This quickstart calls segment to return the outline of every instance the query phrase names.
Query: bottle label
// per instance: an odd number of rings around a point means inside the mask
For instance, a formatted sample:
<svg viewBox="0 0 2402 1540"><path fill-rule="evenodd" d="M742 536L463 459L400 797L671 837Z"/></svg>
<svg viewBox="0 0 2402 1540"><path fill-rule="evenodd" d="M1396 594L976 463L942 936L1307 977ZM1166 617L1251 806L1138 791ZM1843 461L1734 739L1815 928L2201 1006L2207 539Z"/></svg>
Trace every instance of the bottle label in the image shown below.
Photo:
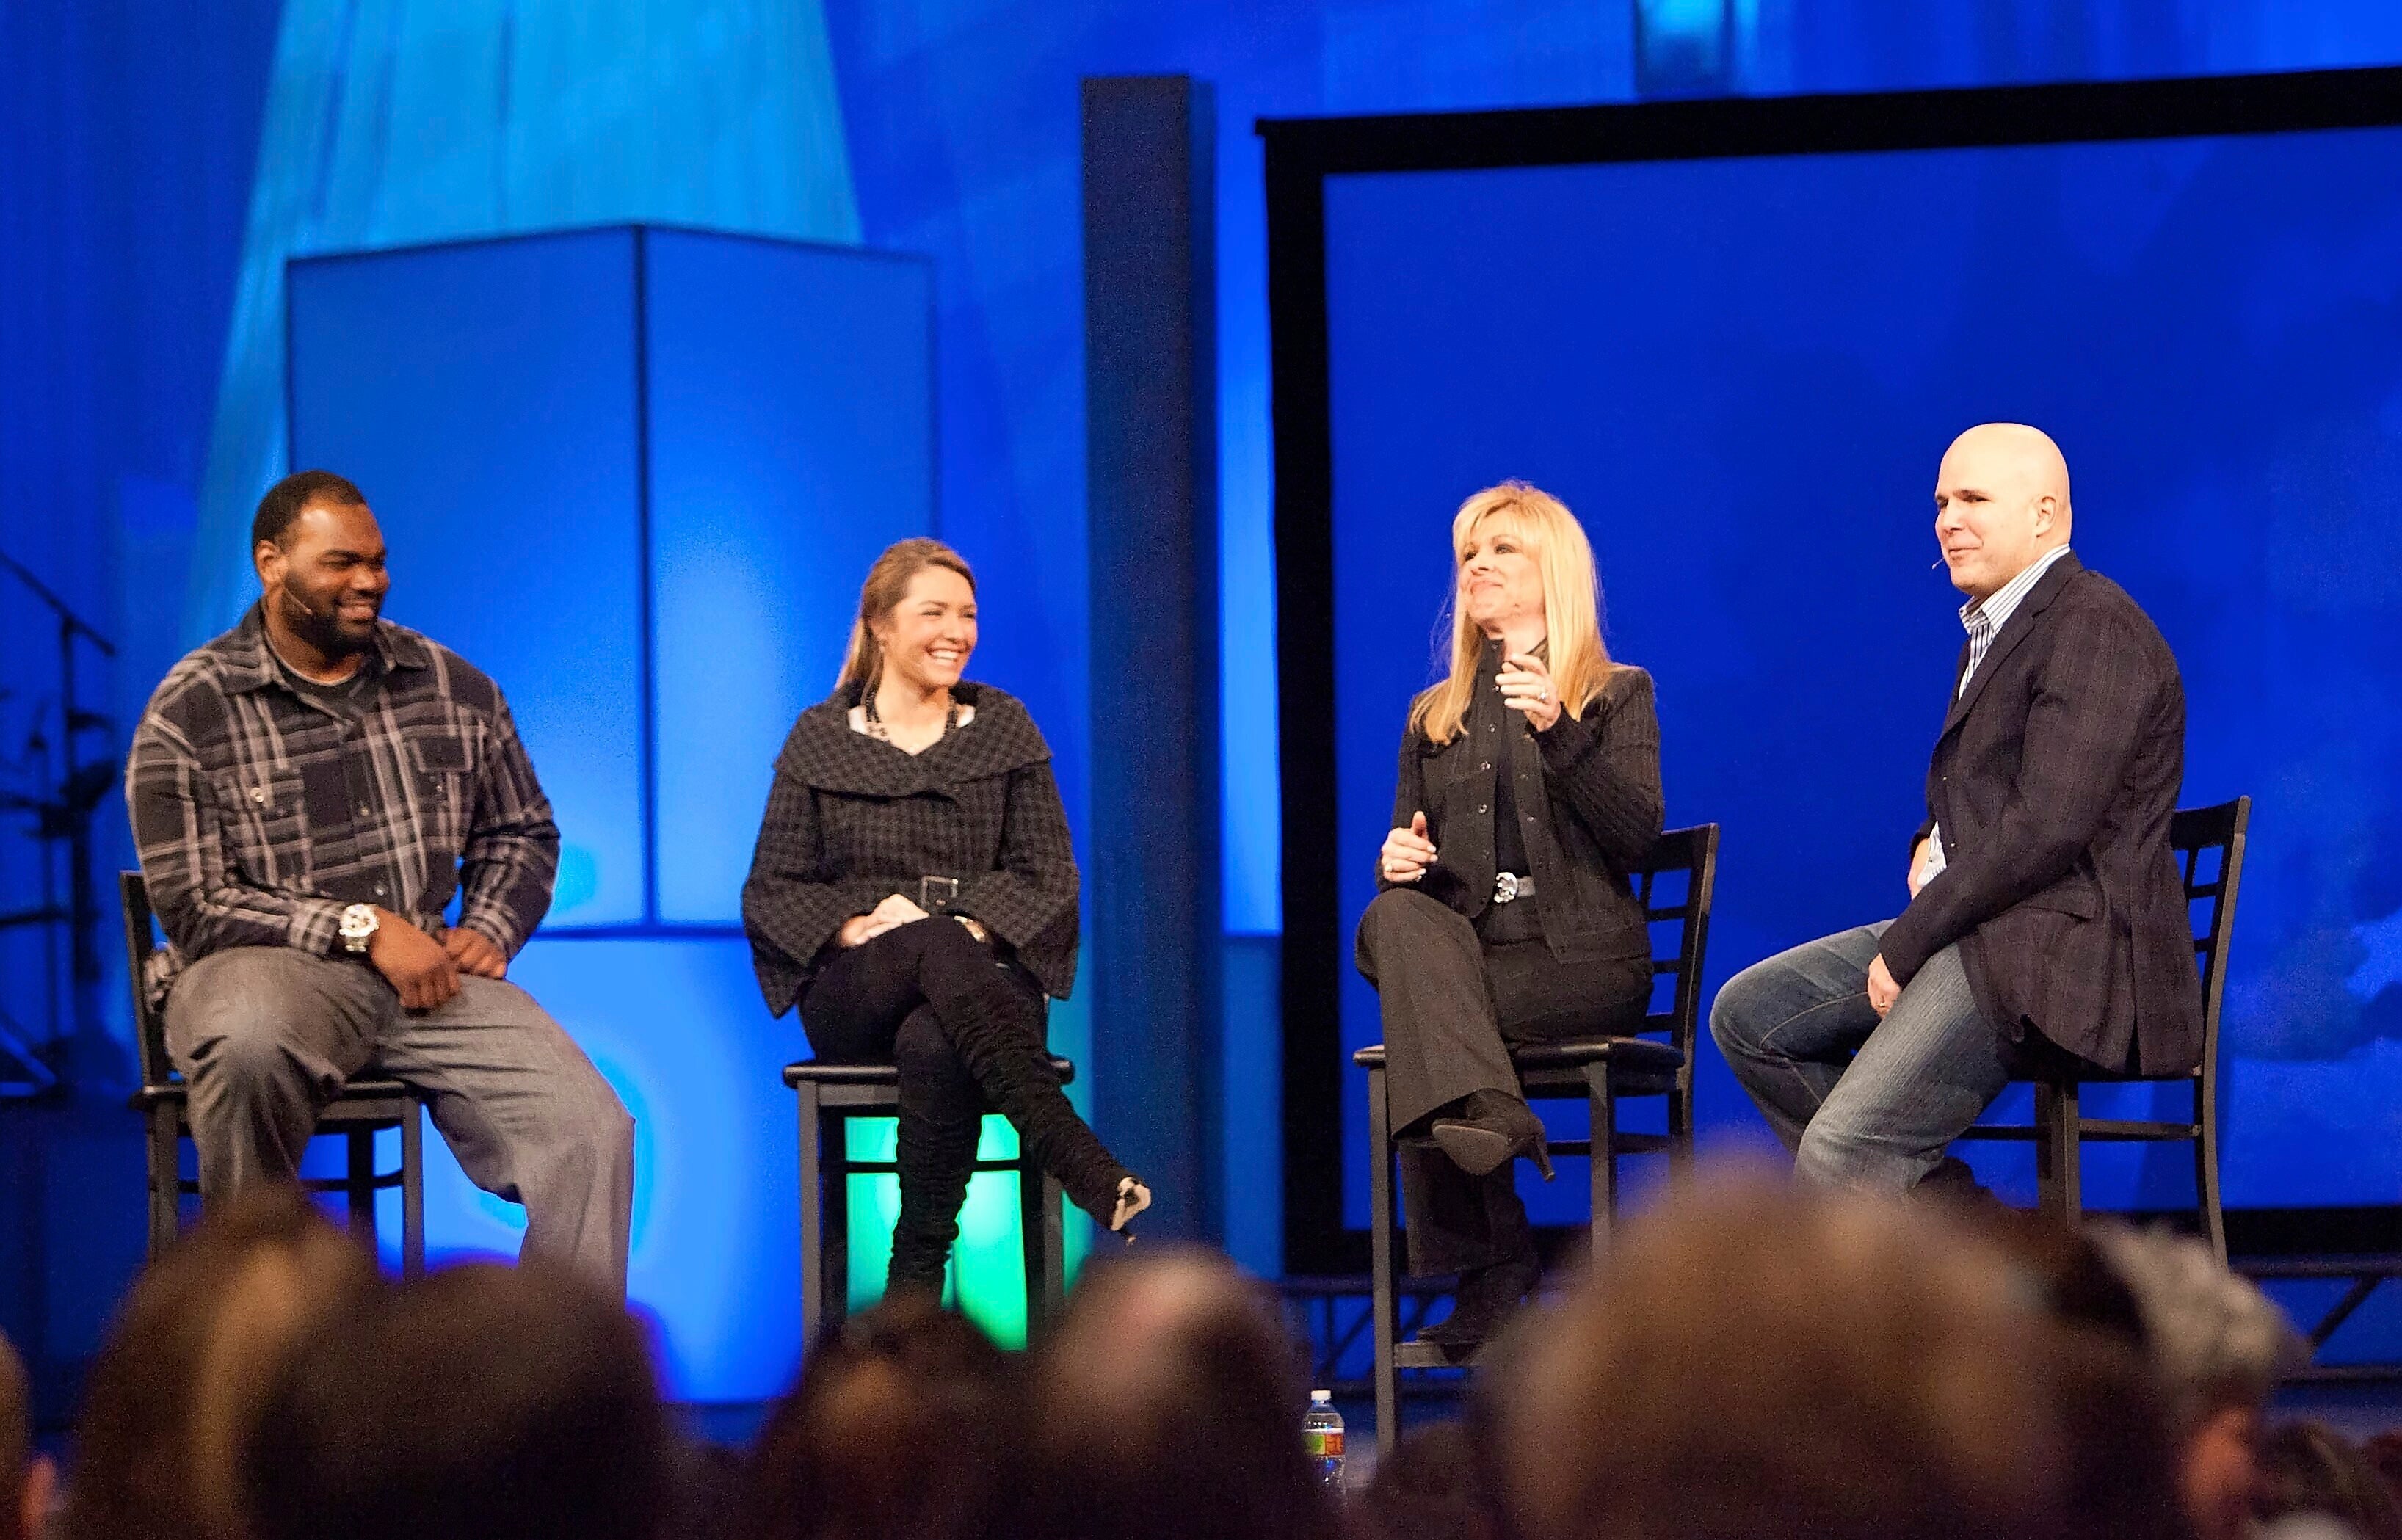
<svg viewBox="0 0 2402 1540"><path fill-rule="evenodd" d="M1313 1429L1304 1432L1305 1451L1315 1459L1341 1459L1345 1452L1345 1431L1340 1429Z"/></svg>

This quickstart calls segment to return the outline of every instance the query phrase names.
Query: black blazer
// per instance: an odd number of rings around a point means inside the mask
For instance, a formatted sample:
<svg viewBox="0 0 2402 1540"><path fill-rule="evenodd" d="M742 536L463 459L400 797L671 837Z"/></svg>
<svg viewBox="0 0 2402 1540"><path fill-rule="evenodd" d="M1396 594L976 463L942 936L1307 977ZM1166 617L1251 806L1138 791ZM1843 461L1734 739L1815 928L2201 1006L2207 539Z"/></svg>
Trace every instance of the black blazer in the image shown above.
<svg viewBox="0 0 2402 1540"><path fill-rule="evenodd" d="M802 712L780 753L743 896L744 925L763 994L779 1016L796 1002L841 924L896 892L916 899L921 875L957 876L961 889L946 912L972 915L1047 993L1064 999L1072 986L1077 960L1079 874L1047 745L1020 701L992 687L962 683L954 697L975 709L973 719L915 756L849 728L847 714L857 700L840 694Z"/></svg>
<svg viewBox="0 0 2402 1540"><path fill-rule="evenodd" d="M1406 828L1415 811L1424 810L1439 859L1416 886L1472 920L1491 902L1496 873L1492 806L1497 776L1506 767L1519 808L1532 818L1522 832L1544 940L1560 961L1643 962L1647 980L1650 952L1647 928L1624 875L1651 850L1663 819L1653 681L1640 667L1619 667L1580 721L1563 713L1546 733L1533 734L1515 711L1501 710L1504 753L1496 755L1472 729L1440 746L1415 728L1405 733L1400 754L1393 825Z"/></svg>
<svg viewBox="0 0 2402 1540"><path fill-rule="evenodd" d="M1931 822L1940 822L1947 864L1883 935L1880 951L1896 982L1906 983L1938 949L1957 941L1980 1008L2015 1041L2030 1032L2104 1069L2168 1075L2192 1070L2202 1052L2202 1001L2187 903L2168 838L2182 776L2186 705L2175 660L2155 626L2122 589L2068 555L2044 574L1996 635L1976 674L1947 713L1933 755L1926 791Z"/></svg>

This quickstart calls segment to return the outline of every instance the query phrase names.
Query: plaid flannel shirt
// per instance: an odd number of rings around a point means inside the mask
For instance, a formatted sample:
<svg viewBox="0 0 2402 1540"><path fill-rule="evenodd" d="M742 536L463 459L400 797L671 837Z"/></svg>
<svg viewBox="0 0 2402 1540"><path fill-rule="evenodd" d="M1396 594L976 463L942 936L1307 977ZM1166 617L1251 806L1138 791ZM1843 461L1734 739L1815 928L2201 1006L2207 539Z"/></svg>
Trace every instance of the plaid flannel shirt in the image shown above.
<svg viewBox="0 0 2402 1540"><path fill-rule="evenodd" d="M153 907L171 942L155 985L162 988L184 964L228 947L271 944L331 956L344 906L377 903L438 935L451 897L462 891L460 920L514 956L547 911L559 847L559 831L498 686L457 655L404 626L380 623L351 711L339 713L296 692L269 645L256 605L237 627L183 658L155 691L133 738L127 769L127 798L134 840Z"/></svg>

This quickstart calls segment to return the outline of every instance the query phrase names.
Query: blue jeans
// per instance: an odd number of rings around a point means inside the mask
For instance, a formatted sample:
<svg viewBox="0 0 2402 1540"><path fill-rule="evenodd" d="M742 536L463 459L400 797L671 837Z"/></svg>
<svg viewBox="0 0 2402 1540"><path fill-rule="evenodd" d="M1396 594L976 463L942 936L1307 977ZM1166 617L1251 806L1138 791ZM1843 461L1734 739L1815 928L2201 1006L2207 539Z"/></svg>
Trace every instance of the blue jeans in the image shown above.
<svg viewBox="0 0 2402 1540"><path fill-rule="evenodd" d="M1711 1033L1739 1080L1796 1159L1796 1176L1815 1183L1892 1192L1908 1189L1940 1162L1948 1146L1979 1117L2009 1082L2009 1045L1976 1006L1956 945L1940 950L1912 979L1881 1022L1867 998L1866 977L1887 921L1803 944L1747 968L1722 987L1711 1008Z"/></svg>

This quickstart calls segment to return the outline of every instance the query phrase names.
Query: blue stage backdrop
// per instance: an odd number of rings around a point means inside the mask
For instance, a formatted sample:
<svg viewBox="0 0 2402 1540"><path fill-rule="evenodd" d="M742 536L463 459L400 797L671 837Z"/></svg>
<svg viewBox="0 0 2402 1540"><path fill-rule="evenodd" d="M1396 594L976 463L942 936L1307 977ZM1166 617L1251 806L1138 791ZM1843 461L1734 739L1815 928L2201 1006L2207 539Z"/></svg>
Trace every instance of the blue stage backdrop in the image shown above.
<svg viewBox="0 0 2402 1540"><path fill-rule="evenodd" d="M1923 814L1923 776L1962 636L1932 535L1931 490L1941 449L1960 428L1992 418L2039 423L2060 438L2075 474L2076 549L2150 611L2179 656L2191 706L2185 804L2257 799L2226 1010L2226 1196L2232 1205L2381 1203L2402 1200L2402 130L2154 142L1330 177L1325 203L1334 461L1339 794L1345 930L1368 901L1406 700L1429 681L1448 577L1447 522L1462 495L1512 474L1563 495L1591 530L1602 566L1614 653L1657 677L1669 822L1725 825L1710 976L1903 905L1905 842ZM2192 1202L2185 1152L2090 1154L2090 1203L2177 1207ZM1759 1127L1705 1038L1699 1099L1705 1135ZM1344 999L1345 1048L1375 1038L1374 994L1353 978ZM2032 1192L2028 1156L1981 1150L1988 1176ZM1348 1223L1366 1223L1365 1169L1349 1138ZM1347 1126L1365 1116L1360 1076L1347 1072ZM1575 1205L1535 1186L1529 1199L1555 1218Z"/></svg>
<svg viewBox="0 0 2402 1540"><path fill-rule="evenodd" d="M423 630L490 672L506 693L557 811L565 848L553 914L512 971L583 1043L637 1118L637 1190L630 1293L655 1317L672 1394L709 1401L766 1398L788 1385L799 1352L793 1106L778 1070L804 1050L796 1020L768 1018L739 931L739 891L778 749L795 714L832 688L864 569L885 543L934 527L932 271L924 262L855 251L652 228L616 227L295 262L289 271L293 461L351 474L374 505L392 548L391 618ZM478 1192L430 1140L427 1232L435 1253L516 1249L521 1214Z"/></svg>

